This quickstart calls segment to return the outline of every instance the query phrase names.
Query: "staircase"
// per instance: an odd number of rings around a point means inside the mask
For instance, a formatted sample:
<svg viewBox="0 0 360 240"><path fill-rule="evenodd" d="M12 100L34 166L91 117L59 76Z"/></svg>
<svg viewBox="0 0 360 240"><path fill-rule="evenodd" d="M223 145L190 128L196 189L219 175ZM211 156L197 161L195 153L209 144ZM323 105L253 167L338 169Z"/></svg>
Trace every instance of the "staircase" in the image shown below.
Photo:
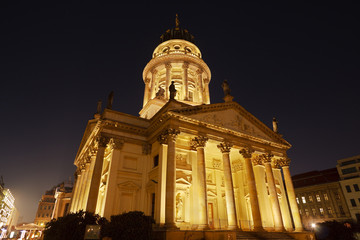
<svg viewBox="0 0 360 240"><path fill-rule="evenodd" d="M238 231L236 234L236 240L279 240L286 240L295 239L285 233L277 232L252 232Z"/></svg>

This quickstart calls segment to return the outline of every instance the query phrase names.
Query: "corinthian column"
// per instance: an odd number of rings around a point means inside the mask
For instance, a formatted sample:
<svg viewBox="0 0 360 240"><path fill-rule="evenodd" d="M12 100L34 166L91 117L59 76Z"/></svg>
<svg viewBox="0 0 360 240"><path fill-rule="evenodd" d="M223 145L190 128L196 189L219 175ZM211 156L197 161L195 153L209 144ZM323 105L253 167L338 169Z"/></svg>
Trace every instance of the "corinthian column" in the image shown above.
<svg viewBox="0 0 360 240"><path fill-rule="evenodd" d="M103 163L105 150L106 146L110 139L106 137L102 136L100 136L98 140L98 149L96 157L95 162L93 173L91 178L91 182L89 192L88 200L86 208L86 212L87 211L94 213L96 208L99 190Z"/></svg>
<svg viewBox="0 0 360 240"><path fill-rule="evenodd" d="M278 160L278 163L282 168L284 176L284 179L286 187L288 199L295 227L295 231L303 231L303 228L299 212L298 206L296 200L295 193L290 173L289 168L290 163L291 159L286 157Z"/></svg>
<svg viewBox="0 0 360 240"><path fill-rule="evenodd" d="M185 61L182 67L183 69L183 78L184 92L183 97L184 95L184 100L188 101L189 99L188 81L188 72L189 64L186 62Z"/></svg>
<svg viewBox="0 0 360 240"><path fill-rule="evenodd" d="M199 202L198 214L199 218L199 228L202 229L207 229L208 227L208 221L207 198L206 176L205 163L205 157L204 148L208 139L207 137L199 136L192 139L190 143L192 148L197 151L197 175L198 179L197 179L199 190L198 194Z"/></svg>
<svg viewBox="0 0 360 240"><path fill-rule="evenodd" d="M217 146L220 150L222 153L223 161L224 175L225 193L227 210L228 222L228 228L231 229L236 229L237 227L236 213L235 202L233 187L232 175L230 162L230 158L229 154L232 146L232 144L228 143L224 142L226 143L221 143Z"/></svg>
<svg viewBox="0 0 360 240"><path fill-rule="evenodd" d="M176 169L175 150L175 146L176 138L180 131L176 129L169 128L164 131L159 137L159 141L162 142L166 141L168 146L167 153L167 158L166 181L166 188L165 211L165 227L171 229L176 228L175 219L175 209L176 179Z"/></svg>
<svg viewBox="0 0 360 240"><path fill-rule="evenodd" d="M169 88L171 81L171 70L172 66L171 63L167 63L165 64L166 70L166 80L165 93L165 97L168 101L169 97Z"/></svg>
<svg viewBox="0 0 360 240"><path fill-rule="evenodd" d="M240 153L244 158L245 159L244 163L246 171L248 186L250 199L250 203L251 207L254 226L254 231L261 231L263 230L261 217L260 212L258 199L254 174L251 160L252 156L253 150L249 148L245 148L241 150L240 149Z"/></svg>
<svg viewBox="0 0 360 240"><path fill-rule="evenodd" d="M275 231L284 231L284 227L282 218L281 213L280 207L276 190L276 187L272 169L271 165L271 161L273 157L273 155L269 153L261 155L262 160L264 165L265 165L265 169L267 178L268 185L270 196L270 198L272 209L274 219Z"/></svg>

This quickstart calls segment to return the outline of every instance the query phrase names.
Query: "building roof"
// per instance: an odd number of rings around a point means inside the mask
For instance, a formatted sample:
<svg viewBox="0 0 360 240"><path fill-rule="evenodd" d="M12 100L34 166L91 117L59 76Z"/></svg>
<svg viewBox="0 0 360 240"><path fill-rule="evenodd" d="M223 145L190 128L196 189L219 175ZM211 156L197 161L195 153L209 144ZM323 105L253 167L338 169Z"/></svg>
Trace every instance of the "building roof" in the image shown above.
<svg viewBox="0 0 360 240"><path fill-rule="evenodd" d="M293 176L292 177L294 188L316 185L333 182L339 181L340 179L337 169L338 168L332 168L330 169L323 170L317 171L319 170L304 173L295 175Z"/></svg>
<svg viewBox="0 0 360 240"><path fill-rule="evenodd" d="M173 39L182 39L190 42L195 43L194 38L194 36L189 33L187 29L183 29L179 27L180 23L178 17L178 16L176 13L175 28L166 30L166 32L160 36L160 43Z"/></svg>

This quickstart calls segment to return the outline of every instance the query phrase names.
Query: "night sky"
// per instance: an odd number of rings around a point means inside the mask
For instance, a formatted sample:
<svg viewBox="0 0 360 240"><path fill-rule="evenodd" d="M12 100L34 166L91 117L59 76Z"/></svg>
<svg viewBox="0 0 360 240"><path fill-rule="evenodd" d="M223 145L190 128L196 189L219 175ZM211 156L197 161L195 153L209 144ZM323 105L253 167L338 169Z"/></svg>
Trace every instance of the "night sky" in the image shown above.
<svg viewBox="0 0 360 240"><path fill-rule="evenodd" d="M195 37L196 44L202 52L203 58L211 70L210 95L212 103L222 102L223 93L221 84L224 79L228 80L234 100L271 128L274 115L279 121L279 131L293 147L287 152L292 160L291 169L292 174L335 167L337 160L359 154L360 119L359 72L360 61L359 34L359 5L337 1L338 5L304 4L299 1L251 1L233 5L221 1L214 5L177 2L160 5L155 3L121 4L111 4L107 1L49 1L11 1L1 0L0 5L0 104L1 108L0 161L0 174L4 177L5 187L9 188L16 199L15 204L26 221L33 221L39 200L46 190L73 176L75 169L73 162L88 120L92 118L99 99L106 103L108 93L114 91L113 109L137 116L142 107L144 85L141 74L159 41L160 35L175 25L175 13L179 14L180 26L189 30Z"/></svg>

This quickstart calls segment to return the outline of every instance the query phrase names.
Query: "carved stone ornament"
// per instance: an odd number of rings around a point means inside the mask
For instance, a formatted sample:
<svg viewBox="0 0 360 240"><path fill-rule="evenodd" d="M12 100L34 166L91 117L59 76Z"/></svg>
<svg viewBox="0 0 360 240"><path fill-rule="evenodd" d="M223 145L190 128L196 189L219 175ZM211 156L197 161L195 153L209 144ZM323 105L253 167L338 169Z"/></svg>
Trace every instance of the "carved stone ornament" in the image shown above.
<svg viewBox="0 0 360 240"><path fill-rule="evenodd" d="M254 151L254 150L248 147L247 147L245 148L244 148L238 152L245 158L251 158Z"/></svg>
<svg viewBox="0 0 360 240"><path fill-rule="evenodd" d="M290 165L291 159L287 157L283 157L285 158L281 158L277 160L277 164L281 167L288 166Z"/></svg>
<svg viewBox="0 0 360 240"><path fill-rule="evenodd" d="M189 63L188 62L184 62L182 66L183 69L185 69L189 68Z"/></svg>
<svg viewBox="0 0 360 240"><path fill-rule="evenodd" d="M152 69L151 72L153 75L157 74L159 72L155 69Z"/></svg>
<svg viewBox="0 0 360 240"><path fill-rule="evenodd" d="M263 161L263 157L261 156L257 156L251 159L252 160L252 164L255 166L260 165L262 165Z"/></svg>
<svg viewBox="0 0 360 240"><path fill-rule="evenodd" d="M270 153L266 153L259 156L261 157L264 164L267 163L271 163L272 159L274 155Z"/></svg>
<svg viewBox="0 0 360 240"><path fill-rule="evenodd" d="M145 78L144 82L146 83L144 84L149 84L150 82L150 78Z"/></svg>
<svg viewBox="0 0 360 240"><path fill-rule="evenodd" d="M229 153L231 149L232 145L233 146L232 144L227 142L222 142L224 143L221 143L218 145L217 146L220 150L222 153Z"/></svg>
<svg viewBox="0 0 360 240"><path fill-rule="evenodd" d="M97 139L98 143L98 146L101 147L106 147L110 140L110 138L108 137L103 136L99 136Z"/></svg>
<svg viewBox="0 0 360 240"><path fill-rule="evenodd" d="M165 66L166 69L171 69L172 67L171 63L166 63Z"/></svg>
<svg viewBox="0 0 360 240"><path fill-rule="evenodd" d="M118 150L122 149L122 148L124 144L124 140L122 139L112 138L111 141L111 145L112 149L118 149Z"/></svg>
<svg viewBox="0 0 360 240"><path fill-rule="evenodd" d="M199 147L205 147L206 143L208 140L208 138L203 136L200 136L196 137L192 139L191 138L190 145L193 150L195 150Z"/></svg>
<svg viewBox="0 0 360 240"><path fill-rule="evenodd" d="M160 144L167 144L169 140L175 141L177 136L180 132L180 131L176 129L169 128L167 129L166 129L159 135L157 140L158 140Z"/></svg>

